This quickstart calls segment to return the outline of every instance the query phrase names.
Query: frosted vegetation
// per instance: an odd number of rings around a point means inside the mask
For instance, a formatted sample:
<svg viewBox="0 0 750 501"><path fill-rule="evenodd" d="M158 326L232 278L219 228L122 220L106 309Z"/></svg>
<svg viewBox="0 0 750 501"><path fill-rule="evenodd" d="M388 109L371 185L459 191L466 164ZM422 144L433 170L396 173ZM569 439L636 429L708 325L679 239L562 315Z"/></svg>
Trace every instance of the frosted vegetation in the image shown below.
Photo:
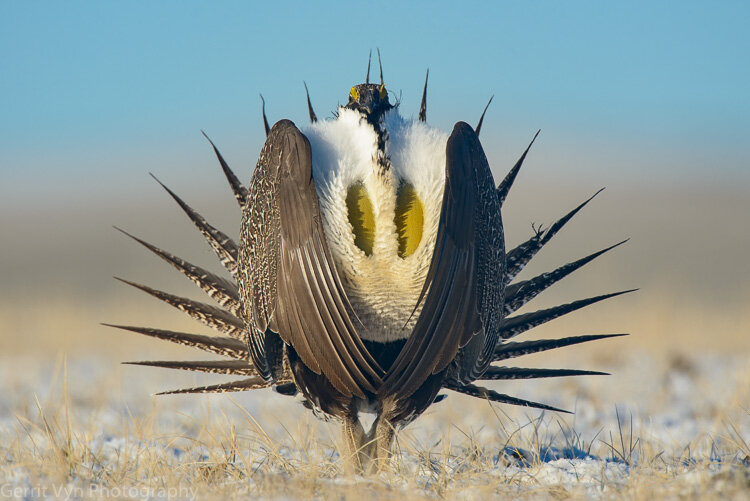
<svg viewBox="0 0 750 501"><path fill-rule="evenodd" d="M573 350L557 360L558 364L610 369L614 376L569 378L532 383L509 383L496 387L575 411L574 415L558 415L486 403L449 392L449 398L431 408L425 416L399 434L392 468L377 477L357 477L344 470L337 424L318 421L296 401L267 390L248 394L152 397L152 392L213 379L113 364L98 357L44 364L28 357L3 358L0 373L3 388L0 403L0 497L140 497L185 498L213 496L244 498L259 495L269 498L440 498L485 499L492 497L538 498L541 494L559 498L747 498L750 488L750 363L745 356L656 357L635 353L624 355L606 351L584 358Z"/></svg>

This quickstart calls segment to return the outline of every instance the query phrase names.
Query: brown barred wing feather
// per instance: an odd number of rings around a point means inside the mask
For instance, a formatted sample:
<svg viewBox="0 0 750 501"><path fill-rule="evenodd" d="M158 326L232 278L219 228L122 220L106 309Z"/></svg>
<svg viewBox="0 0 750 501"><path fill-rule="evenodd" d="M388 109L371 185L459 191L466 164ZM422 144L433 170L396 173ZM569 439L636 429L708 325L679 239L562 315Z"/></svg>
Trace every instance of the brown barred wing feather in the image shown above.
<svg viewBox="0 0 750 501"><path fill-rule="evenodd" d="M257 278L243 283L252 325L258 333L270 326L278 330L278 335L297 352L303 363L314 372L325 375L343 395L364 396L364 392L374 392L380 381L382 371L362 343L351 316L351 309L326 241L313 177L310 143L291 121L281 120L271 129L250 186L250 203L243 217L243 252L248 252L247 260L241 259L241 265L248 267L248 274L241 273L241 280L255 273ZM262 252L253 252L259 243L268 242L269 235L277 240ZM257 336L250 335L259 348L262 344Z"/></svg>
<svg viewBox="0 0 750 501"><path fill-rule="evenodd" d="M498 305L502 303L502 270L503 256L502 229L499 204L487 161L476 134L467 123L458 122L446 145L446 184L434 252L420 300L424 302L413 331L390 370L380 394L390 394L400 399L412 394L432 375L443 371L454 361L459 363L458 372L478 373L485 369L491 360L495 345L494 334L500 313ZM459 361L455 358L471 342L470 353L462 353Z"/></svg>

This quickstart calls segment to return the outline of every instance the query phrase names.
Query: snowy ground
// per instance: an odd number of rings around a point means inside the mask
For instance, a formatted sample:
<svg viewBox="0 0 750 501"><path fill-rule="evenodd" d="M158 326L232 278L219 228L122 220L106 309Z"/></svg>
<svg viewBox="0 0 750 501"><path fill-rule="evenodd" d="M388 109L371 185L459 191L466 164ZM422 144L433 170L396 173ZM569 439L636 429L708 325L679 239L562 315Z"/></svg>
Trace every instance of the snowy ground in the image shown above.
<svg viewBox="0 0 750 501"><path fill-rule="evenodd" d="M575 350L556 366L605 368L615 375L493 385L501 391L576 411L572 417L485 403L452 393L399 435L393 470L367 479L344 472L339 454L338 425L315 420L297 401L266 390L249 394L151 397L152 393L207 379L156 369L117 365L108 360L81 359L43 363L33 358L0 358L0 498L189 498L210 496L284 498L436 498L485 499L489 497L638 498L750 498L750 361L746 356L654 357L636 353L618 355L610 360L576 360Z"/></svg>

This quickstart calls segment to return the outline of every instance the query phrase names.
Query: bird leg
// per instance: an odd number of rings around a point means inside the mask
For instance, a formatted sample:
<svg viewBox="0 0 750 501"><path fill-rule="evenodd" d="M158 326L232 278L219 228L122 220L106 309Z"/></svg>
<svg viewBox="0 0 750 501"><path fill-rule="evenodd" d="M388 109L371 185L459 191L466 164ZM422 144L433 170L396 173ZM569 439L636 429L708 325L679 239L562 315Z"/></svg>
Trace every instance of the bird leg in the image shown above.
<svg viewBox="0 0 750 501"><path fill-rule="evenodd" d="M362 473L369 462L369 459L366 452L368 438L357 416L356 412L350 412L343 420L342 427L347 457L344 462L350 466L354 472Z"/></svg>
<svg viewBox="0 0 750 501"><path fill-rule="evenodd" d="M381 403L381 408L373 424L366 437L367 441L366 449L367 455L370 460L368 467L368 472L372 473L376 473L384 470L388 465L392 455L392 449L395 433L395 429L393 423L395 404L392 400L388 399Z"/></svg>
<svg viewBox="0 0 750 501"><path fill-rule="evenodd" d="M392 455L392 446L395 434L395 430L390 420L380 414L374 422L370 431L367 435L367 455L370 461L368 468L369 473L376 473L381 471L386 467L390 460Z"/></svg>

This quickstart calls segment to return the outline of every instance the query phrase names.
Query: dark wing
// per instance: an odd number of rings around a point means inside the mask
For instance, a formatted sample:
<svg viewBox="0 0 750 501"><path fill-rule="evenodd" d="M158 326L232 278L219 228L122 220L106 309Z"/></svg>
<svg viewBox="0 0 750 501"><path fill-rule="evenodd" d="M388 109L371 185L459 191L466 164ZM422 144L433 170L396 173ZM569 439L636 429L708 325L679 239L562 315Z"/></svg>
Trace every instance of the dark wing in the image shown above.
<svg viewBox="0 0 750 501"><path fill-rule="evenodd" d="M364 396L365 391L374 392L379 383L382 371L363 345L350 316L351 309L326 241L312 171L311 150L309 142L290 120L281 120L271 129L258 166L263 171L253 175L267 178L266 189L255 198L266 198L260 205L254 199L248 211L268 209L268 214L260 214L266 227L261 230L277 238L269 253L255 256L248 265L252 273L262 269L271 270L270 283L252 296L250 308L261 321L254 324L260 333L267 327L277 331L283 340L294 348L305 365L318 374L323 373L342 394Z"/></svg>
<svg viewBox="0 0 750 501"><path fill-rule="evenodd" d="M412 333L388 374L380 393L395 395L397 399L409 396L431 375L444 370L456 357L460 349L470 343L476 347L461 360L461 369L476 374L478 363L486 367L490 360L494 349L493 332L497 329L502 293L503 242L500 209L488 163L476 134L467 123L458 122L446 144L446 181L437 236L433 256L420 299L424 303Z"/></svg>

